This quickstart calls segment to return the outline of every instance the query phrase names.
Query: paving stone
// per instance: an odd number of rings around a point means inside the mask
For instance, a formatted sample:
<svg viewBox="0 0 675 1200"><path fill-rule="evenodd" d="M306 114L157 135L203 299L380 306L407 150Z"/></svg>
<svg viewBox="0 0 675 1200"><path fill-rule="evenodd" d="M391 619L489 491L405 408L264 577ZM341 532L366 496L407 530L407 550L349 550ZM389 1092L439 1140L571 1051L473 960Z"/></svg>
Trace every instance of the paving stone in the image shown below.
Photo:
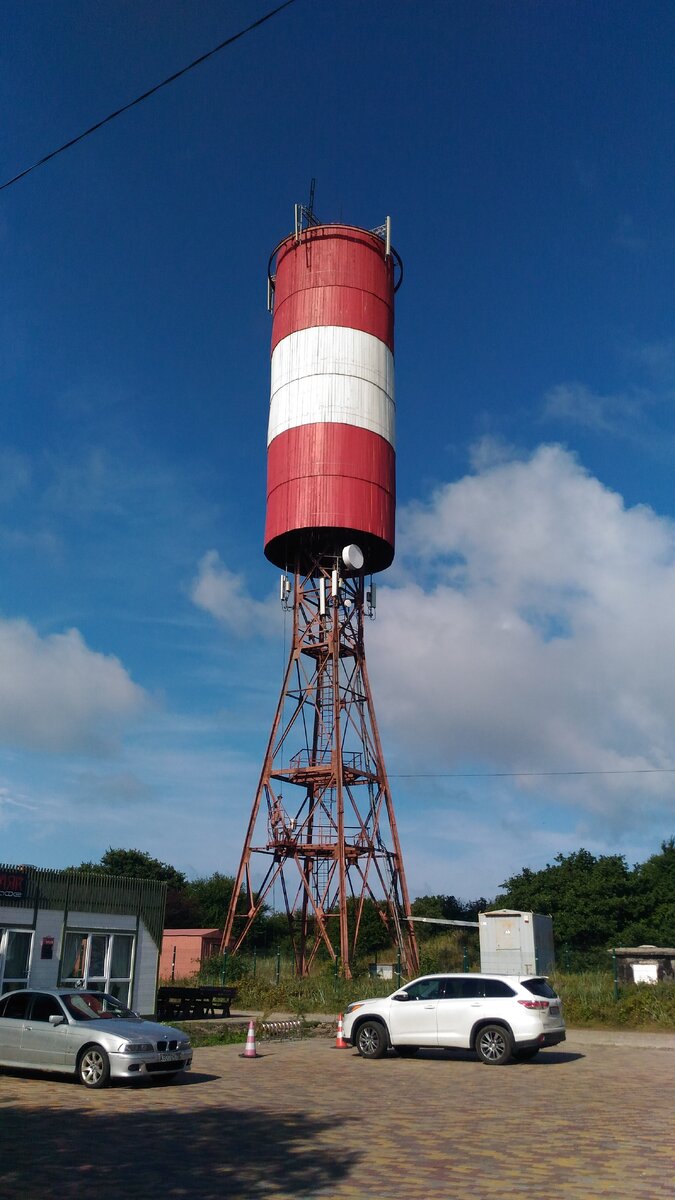
<svg viewBox="0 0 675 1200"><path fill-rule="evenodd" d="M390 1055L376 1063L363 1060L351 1050L336 1050L331 1038L264 1044L257 1059L242 1059L240 1045L197 1049L192 1072L177 1084L120 1085L91 1092L67 1078L0 1073L0 1196L5 1200L69 1200L88 1192L100 1200L268 1200L361 1200L510 1200L517 1197L580 1200L671 1200L675 1175L674 1104L675 1053L665 1047L589 1043L570 1035L566 1043L531 1062L488 1068L463 1052L427 1051L410 1060Z"/></svg>

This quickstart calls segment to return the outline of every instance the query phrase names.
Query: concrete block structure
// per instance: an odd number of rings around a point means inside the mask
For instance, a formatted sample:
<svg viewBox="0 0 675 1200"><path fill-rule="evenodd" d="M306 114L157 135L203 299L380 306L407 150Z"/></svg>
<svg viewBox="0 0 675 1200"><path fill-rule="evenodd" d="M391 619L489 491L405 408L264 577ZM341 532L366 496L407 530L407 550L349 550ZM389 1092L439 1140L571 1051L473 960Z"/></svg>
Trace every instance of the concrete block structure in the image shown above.
<svg viewBox="0 0 675 1200"><path fill-rule="evenodd" d="M166 982L197 976L204 962L213 955L219 953L222 936L222 930L215 928L192 928L188 929L164 929L163 936L159 972L161 981Z"/></svg>
<svg viewBox="0 0 675 1200"><path fill-rule="evenodd" d="M617 973L619 981L625 984L631 984L668 982L675 983L675 947L660 947L648 944L635 947L620 947L613 951L616 957Z"/></svg>

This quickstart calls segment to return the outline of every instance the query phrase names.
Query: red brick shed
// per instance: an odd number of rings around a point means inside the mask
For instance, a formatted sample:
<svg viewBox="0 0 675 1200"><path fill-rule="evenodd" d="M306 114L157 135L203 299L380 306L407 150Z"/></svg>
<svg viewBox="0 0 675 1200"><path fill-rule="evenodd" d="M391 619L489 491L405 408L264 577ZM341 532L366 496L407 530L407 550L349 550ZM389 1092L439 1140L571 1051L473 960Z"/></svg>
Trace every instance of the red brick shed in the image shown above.
<svg viewBox="0 0 675 1200"><path fill-rule="evenodd" d="M160 980L164 982L192 977L198 974L204 961L214 954L219 953L222 935L222 930L211 928L194 928L190 929L164 929L159 968Z"/></svg>

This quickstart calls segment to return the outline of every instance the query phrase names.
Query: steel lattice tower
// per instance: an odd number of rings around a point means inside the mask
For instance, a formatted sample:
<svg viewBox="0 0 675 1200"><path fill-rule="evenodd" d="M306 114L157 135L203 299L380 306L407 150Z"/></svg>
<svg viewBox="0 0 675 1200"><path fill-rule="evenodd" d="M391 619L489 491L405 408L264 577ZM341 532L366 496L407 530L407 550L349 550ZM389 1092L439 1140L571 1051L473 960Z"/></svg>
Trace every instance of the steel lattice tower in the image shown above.
<svg viewBox="0 0 675 1200"><path fill-rule="evenodd" d="M389 223L374 232L343 225L319 225L310 211L296 205L295 231L278 246L270 261L270 303L274 299L271 399L268 444L268 496L265 553L282 571L281 597L294 622L290 653L250 819L223 938L223 947L235 954L278 884L283 897L298 973L307 974L322 945L332 957L339 956L345 977L351 977L365 902L373 899L410 976L419 966L400 845L367 672L364 645L365 617L374 615L375 590L371 574L389 565L394 555L395 476L393 372L393 297L402 275L400 260L390 246ZM262 859L262 883L254 887L252 860Z"/></svg>

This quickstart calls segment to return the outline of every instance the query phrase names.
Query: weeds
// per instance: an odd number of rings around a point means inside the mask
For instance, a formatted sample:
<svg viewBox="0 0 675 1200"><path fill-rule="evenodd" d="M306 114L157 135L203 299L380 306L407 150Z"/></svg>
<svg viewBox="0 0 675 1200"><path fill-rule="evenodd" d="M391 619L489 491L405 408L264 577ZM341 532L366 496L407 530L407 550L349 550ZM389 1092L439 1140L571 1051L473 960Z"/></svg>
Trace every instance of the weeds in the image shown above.
<svg viewBox="0 0 675 1200"><path fill-rule="evenodd" d="M611 1028L656 1029L675 1030L675 986L670 983L621 986L617 1000L614 994L614 981L611 973L598 971L573 974L557 972L551 977L551 982L562 999L565 1021L570 1026L604 1026Z"/></svg>
<svg viewBox="0 0 675 1200"><path fill-rule="evenodd" d="M623 985L615 999L613 973L606 971L569 972L556 970L550 981L562 999L564 1016L568 1026L591 1026L611 1028L654 1029L675 1031L675 983ZM350 981L335 977L332 968L319 970L308 979L285 975L276 982L275 973L262 970L254 976L242 962L237 971L238 978L232 978L228 972L228 979L237 989L236 1008L263 1013L263 1019L273 1012L285 1012L299 1018L318 1013L334 1015L345 1010L348 1003L355 999L389 995L396 987L398 980L373 977L364 968ZM423 971L462 970L463 965L449 944L445 949L443 965L423 960ZM202 977L174 981L185 986L206 982ZM233 1040L244 1040L246 1033L234 1035Z"/></svg>

